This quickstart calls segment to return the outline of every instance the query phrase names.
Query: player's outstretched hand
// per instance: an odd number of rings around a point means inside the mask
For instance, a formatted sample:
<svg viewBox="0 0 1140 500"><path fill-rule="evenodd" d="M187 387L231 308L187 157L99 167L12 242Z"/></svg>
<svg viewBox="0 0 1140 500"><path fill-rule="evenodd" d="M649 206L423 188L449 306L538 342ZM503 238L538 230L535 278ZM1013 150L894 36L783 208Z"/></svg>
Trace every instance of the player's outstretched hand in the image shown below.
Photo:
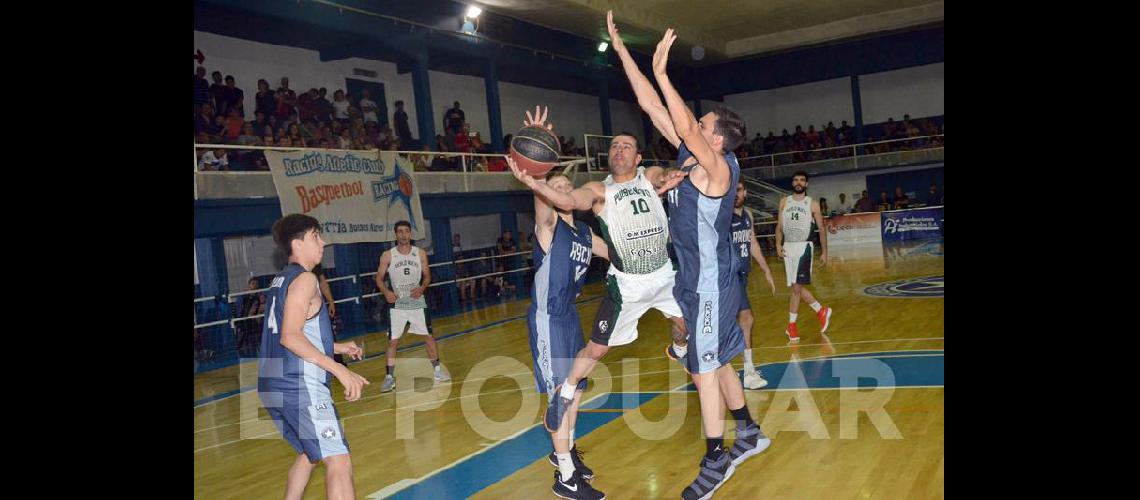
<svg viewBox="0 0 1140 500"><path fill-rule="evenodd" d="M610 9L607 13L607 29L611 39L610 45L618 52L625 50L624 42L622 40L619 32L613 20L613 13Z"/></svg>
<svg viewBox="0 0 1140 500"><path fill-rule="evenodd" d="M652 66L655 75L665 75L669 53L672 45L676 38L675 31L671 28L666 31L664 36L657 46L655 53L653 57Z"/></svg>
<svg viewBox="0 0 1140 500"><path fill-rule="evenodd" d="M553 131L553 123L549 124L545 123L548 117L548 107L541 107L536 105L535 111L533 115L529 111L525 111L527 118L524 122L524 126L536 126L544 128L549 131Z"/></svg>
<svg viewBox="0 0 1140 500"><path fill-rule="evenodd" d="M539 182L545 182L545 179L540 180L533 177L519 168L513 159L508 154L505 157L509 167L516 179L529 188L535 190Z"/></svg>

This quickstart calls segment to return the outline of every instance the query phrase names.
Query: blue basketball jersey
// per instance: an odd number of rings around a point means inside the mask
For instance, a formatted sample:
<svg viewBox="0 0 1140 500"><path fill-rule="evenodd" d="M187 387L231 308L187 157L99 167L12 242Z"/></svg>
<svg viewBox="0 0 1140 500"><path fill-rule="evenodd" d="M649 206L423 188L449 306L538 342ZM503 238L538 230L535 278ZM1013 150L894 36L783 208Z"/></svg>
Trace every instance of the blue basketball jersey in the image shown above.
<svg viewBox="0 0 1140 500"><path fill-rule="evenodd" d="M713 198L701 194L688 177L667 193L669 205L669 228L680 267L675 279L676 287L699 292L717 292L737 285L739 261L734 250L731 235L731 219L735 197L733 189L739 178L739 166L735 155L730 151L723 155L731 171L730 188L723 197ZM677 164L682 165L692 155L683 142L679 149Z"/></svg>
<svg viewBox="0 0 1140 500"><path fill-rule="evenodd" d="M259 364L259 391L287 391L308 388L318 392L322 387L326 393L331 374L315 364L306 362L282 345L280 329L283 325L283 310L289 287L294 280L306 271L300 264L290 263L274 277L266 294L266 311L263 326ZM328 311L322 299L318 314L306 320L303 326L303 334L311 344L326 355L333 356L333 334Z"/></svg>
<svg viewBox="0 0 1140 500"><path fill-rule="evenodd" d="M534 245L533 254L534 264L536 268L532 293L533 305L536 309L552 316L563 316L575 310L574 300L582 290L590 263L592 248L592 236L588 225L582 221L575 221L573 228L560 218L557 219L549 252L544 252L539 244Z"/></svg>
<svg viewBox="0 0 1140 500"><path fill-rule="evenodd" d="M732 239L735 250L739 258L740 272L746 275L750 272L751 250L751 246L753 235L752 220L746 211L737 216L733 211L731 228L732 234Z"/></svg>

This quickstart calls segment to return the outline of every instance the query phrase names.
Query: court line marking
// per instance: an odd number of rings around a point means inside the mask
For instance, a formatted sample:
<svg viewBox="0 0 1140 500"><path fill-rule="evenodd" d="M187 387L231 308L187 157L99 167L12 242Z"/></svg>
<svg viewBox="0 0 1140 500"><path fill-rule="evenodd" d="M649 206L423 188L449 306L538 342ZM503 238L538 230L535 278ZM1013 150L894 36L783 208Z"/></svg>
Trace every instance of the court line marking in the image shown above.
<svg viewBox="0 0 1140 500"><path fill-rule="evenodd" d="M751 349L789 349L796 347L835 345L848 345L870 343L899 342L937 340L945 340L945 337L920 337L916 338L878 339L855 341L833 342L805 344L788 344L781 346L755 346ZM196 401L194 408L203 407L232 397L257 388L254 385L241 388L223 392L224 396L215 395ZM460 334L473 333L473 331L466 331L453 333L437 339L437 342L449 339ZM426 345L421 343L400 348L397 352L414 349ZM356 364L374 360L381 357L379 353L360 361L350 363ZM498 324L489 324L474 328L481 329L488 328L492 326L498 326ZM665 356L650 358L639 358L647 360L660 359ZM514 319L501 320L505 322L514 320ZM861 333L856 330L848 333ZM207 402L203 400L213 398ZM595 300L599 298L589 300Z"/></svg>
<svg viewBox="0 0 1140 500"><path fill-rule="evenodd" d="M913 349L907 350L883 351L875 353L851 353L844 355L824 355L804 358L792 359L785 361L780 361L756 364L756 366L766 366L775 363L788 363L812 360L825 358L846 359L861 357L877 357L871 355L887 353L900 353L915 352L938 351L935 349ZM249 419L236 422L227 423L195 430L194 434L200 433L222 428L260 420L261 419ZM390 393L380 393L380 394L369 396L363 396L353 403L368 401L388 395ZM503 376L508 378L525 375L531 373L531 371L495 375L495 377ZM489 380L494 377L487 377L483 378L475 378L463 379L463 383ZM656 374L667 373L672 370L664 371L639 372L638 374L651 375ZM659 356L650 358L636 358L638 359L650 361L654 360L665 359L667 356ZM398 393L403 393L414 392L414 390L407 390L403 391L396 391L390 392L393 396ZM832 345L841 344L862 343L870 341L854 341L845 343L832 343ZM608 377L609 379L620 378L626 378L624 374L620 376L614 376ZM900 355L877 356L880 357L899 357ZM807 345L827 345L825 344L804 344ZM486 394L495 394L503 392L501 391ZM941 336L933 339L943 339ZM443 401L450 401L452 397ZM783 348L789 348L792 346L786 346ZM346 403L346 401L341 401L341 403ZM611 363L604 363L608 365Z"/></svg>
<svg viewBox="0 0 1140 500"><path fill-rule="evenodd" d="M385 487L365 497L371 499L385 498L422 482L442 472L452 468L473 457L486 452L511 439L518 437L543 423L539 422L526 427L515 433L492 444L484 447L456 460L445 466L435 470L418 478L412 479L406 478ZM580 403L580 406L585 405L604 395L612 394L608 392L595 395L588 400Z"/></svg>
<svg viewBox="0 0 1140 500"><path fill-rule="evenodd" d="M476 456L519 436L523 433L536 427L542 423L536 423L511 436L498 441L492 445L476 451L450 464L445 467L413 480L403 479L387 486L367 496L370 499L378 499L392 496L426 480L439 473L452 468ZM668 393L692 394L696 392L684 390L692 381L682 384L668 391L644 391L615 393L609 392L604 394L651 394L655 396L637 406L642 406L658 396ZM774 389L773 392L812 390L816 388ZM919 386L889 387L893 389L902 388L920 388ZM600 396L600 394L583 403L584 406ZM869 389L858 387L841 388L851 390ZM944 386L924 386L923 388L944 388ZM827 359L827 356L812 358L813 359ZM936 354L929 354L924 357L940 356ZM840 359L860 359L858 358L836 358ZM487 487L473 493L477 494ZM818 388L822 389L833 389L831 388ZM624 408L620 411L625 412Z"/></svg>
<svg viewBox="0 0 1140 500"><path fill-rule="evenodd" d="M489 392L482 392L465 396L459 396L449 397L441 401L431 401L398 408L388 408L340 417L342 422L349 419L375 415L399 409L407 410L432 404L443 404L448 402L487 395L521 392L525 389L533 389L533 386L528 386ZM814 360L829 359L863 359L858 357L838 358L826 355L802 358L796 360L778 361L759 364L755 366L766 366L784 363L788 364ZM663 374L680 369L680 365L670 365L671 369L626 374L608 377L608 379L621 379L634 376ZM240 438L219 443L195 450L195 453L238 442L248 439L255 439L275 434L277 431L248 438ZM637 393L692 393L696 391L682 390L693 381L690 380L671 390L665 391L637 391ZM195 434L209 430L263 420L256 418L221 425L196 431ZM772 392L780 392L786 390L828 390L843 389L822 387L813 388L763 389ZM368 397L374 399L386 396L390 394L394 396L398 392L408 393L416 391L412 390L396 391ZM908 356L894 356L888 355L882 357L936 357L945 355L933 354ZM892 386L892 388L928 388L924 386ZM580 404L584 405L603 394L609 394L613 392L607 392L596 395L589 400ZM906 349L901 351L885 351L881 353L866 353L869 354L878 354L900 352L908 352ZM503 376L531 374L531 370ZM856 387L848 389L869 389L865 387ZM476 379L470 381L488 380L488 378ZM939 388L945 386L930 386L929 388ZM365 398L361 398L353 403L361 402ZM648 359L659 359L663 357Z"/></svg>
<svg viewBox="0 0 1140 500"><path fill-rule="evenodd" d="M826 358L839 359L854 359L870 357L888 357L921 356L919 355L881 355L885 353L899 353L937 351L933 349L915 349L911 350L882 351L875 353L852 353L845 355L824 355L755 364L759 366L765 366L777 363L795 363ZM227 423L195 430L194 434L200 433L222 428L260 420L261 419L249 419L236 422ZM378 394L370 396L364 396L351 403L356 403L373 400L391 394L415 392L414 390L405 390ZM662 371L639 372L631 375L650 375L668 373L673 369ZM495 375L509 378L528 374L532 371ZM463 379L462 383L484 381L495 377L477 378ZM523 390L520 388L508 390L491 392L479 394L496 394ZM666 355L652 358L637 358L644 360L651 360L665 359ZM624 378L628 376L624 374L619 376L611 376L606 379ZM453 399L463 399L459 397L445 399L444 403ZM360 415L353 415L342 418L350 418ZM928 354L935 356L939 354ZM347 403L345 400L340 403Z"/></svg>

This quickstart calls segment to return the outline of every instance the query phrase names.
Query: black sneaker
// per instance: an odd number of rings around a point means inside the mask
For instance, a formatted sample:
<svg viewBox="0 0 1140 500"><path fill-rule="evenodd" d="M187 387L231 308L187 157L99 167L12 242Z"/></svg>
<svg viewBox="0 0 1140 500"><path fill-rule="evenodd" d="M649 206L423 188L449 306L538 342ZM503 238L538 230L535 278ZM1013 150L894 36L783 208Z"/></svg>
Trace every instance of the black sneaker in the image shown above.
<svg viewBox="0 0 1140 500"><path fill-rule="evenodd" d="M571 449L571 457L576 470L580 473L585 480L593 480L594 475L591 469L585 465L583 461L581 460L582 452L578 451L576 446ZM555 452L552 451L548 456L548 462L558 468L558 462Z"/></svg>
<svg viewBox="0 0 1140 500"><path fill-rule="evenodd" d="M555 480L552 489L553 493L558 497L575 500L605 500L605 494L593 488L582 476L579 471L575 471L568 482L562 482L560 471L554 471L554 478Z"/></svg>
<svg viewBox="0 0 1140 500"><path fill-rule="evenodd" d="M706 457L702 458L700 469L697 477L682 493L682 500L706 500L711 498L714 492L730 478L735 469L728 452L723 452L718 460L713 461Z"/></svg>

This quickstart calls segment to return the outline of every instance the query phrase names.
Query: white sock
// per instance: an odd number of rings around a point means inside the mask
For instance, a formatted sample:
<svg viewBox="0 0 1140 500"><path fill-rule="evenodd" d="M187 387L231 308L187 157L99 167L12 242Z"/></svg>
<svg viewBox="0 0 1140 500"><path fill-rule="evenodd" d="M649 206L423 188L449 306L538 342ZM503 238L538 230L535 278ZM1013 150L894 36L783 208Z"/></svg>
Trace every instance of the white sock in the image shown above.
<svg viewBox="0 0 1140 500"><path fill-rule="evenodd" d="M674 352L678 357L682 358L686 356L687 352L687 343L685 346L681 346L674 342L673 347Z"/></svg>
<svg viewBox="0 0 1140 500"><path fill-rule="evenodd" d="M797 313L789 313L789 323L794 324L796 321L797 317Z"/></svg>
<svg viewBox="0 0 1140 500"><path fill-rule="evenodd" d="M571 429L569 435L569 446L571 450L573 450L575 446L575 433L574 429Z"/></svg>
<svg viewBox="0 0 1140 500"><path fill-rule="evenodd" d="M819 302L815 302L808 305L816 312L819 312L822 306Z"/></svg>
<svg viewBox="0 0 1140 500"><path fill-rule="evenodd" d="M563 383L561 387L560 394L561 397L569 400L573 400L575 395L576 388L576 384L572 386L568 385L568 381Z"/></svg>
<svg viewBox="0 0 1140 500"><path fill-rule="evenodd" d="M744 357L744 368L746 373L755 371L752 358L752 353L750 349L746 349L743 351Z"/></svg>
<svg viewBox="0 0 1140 500"><path fill-rule="evenodd" d="M559 453L555 453L557 460L561 476L563 482L568 482L570 479L575 469L570 453L561 454Z"/></svg>

